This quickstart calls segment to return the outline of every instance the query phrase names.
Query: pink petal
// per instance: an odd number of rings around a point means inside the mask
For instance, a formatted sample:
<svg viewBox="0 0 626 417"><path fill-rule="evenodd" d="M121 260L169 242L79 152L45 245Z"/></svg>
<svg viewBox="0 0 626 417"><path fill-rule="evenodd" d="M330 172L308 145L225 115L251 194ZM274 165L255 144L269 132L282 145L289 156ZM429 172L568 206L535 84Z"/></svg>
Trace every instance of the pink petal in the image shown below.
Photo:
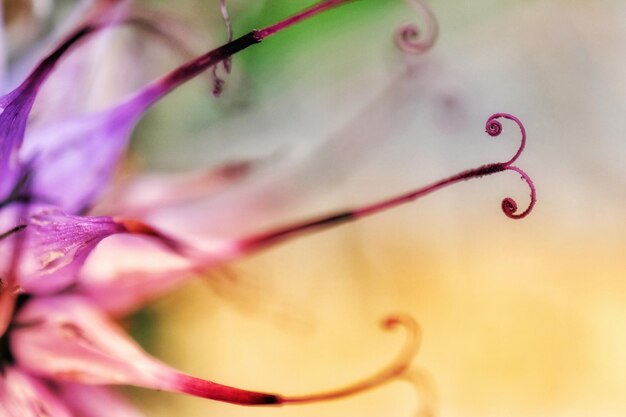
<svg viewBox="0 0 626 417"><path fill-rule="evenodd" d="M282 399L276 395L242 390L199 379L179 372L159 362L144 352L141 348L125 335L121 329L89 304L86 299L76 296L36 298L26 304L16 318L17 328L12 332L11 347L17 363L34 374L53 380L93 384L126 384L189 394L215 400L245 405L279 404Z"/></svg>
<svg viewBox="0 0 626 417"><path fill-rule="evenodd" d="M143 417L143 414L133 406L124 398L109 388L71 383L60 383L55 385L56 390L65 403L72 411L76 416L85 417Z"/></svg>
<svg viewBox="0 0 626 417"><path fill-rule="evenodd" d="M44 383L21 370L11 366L3 369L2 373L0 373L0 416L5 417L72 417L73 415L53 393L48 389Z"/></svg>
<svg viewBox="0 0 626 417"><path fill-rule="evenodd" d="M84 295L101 308L117 316L126 314L142 306L151 300L171 290L194 276L194 267L192 262L170 251L165 251L162 246L136 236L124 235L116 235L102 242L90 257L80 274L80 279L74 291Z"/></svg>

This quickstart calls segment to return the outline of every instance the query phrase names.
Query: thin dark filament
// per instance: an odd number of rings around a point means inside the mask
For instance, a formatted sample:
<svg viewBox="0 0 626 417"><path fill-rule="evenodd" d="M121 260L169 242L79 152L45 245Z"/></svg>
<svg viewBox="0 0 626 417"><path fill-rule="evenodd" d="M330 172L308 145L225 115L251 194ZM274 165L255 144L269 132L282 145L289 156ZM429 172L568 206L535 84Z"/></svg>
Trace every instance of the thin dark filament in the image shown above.
<svg viewBox="0 0 626 417"><path fill-rule="evenodd" d="M261 39L264 39L312 17L328 10L357 0L324 0L307 9L288 18L282 21L258 31L258 34Z"/></svg>
<svg viewBox="0 0 626 417"><path fill-rule="evenodd" d="M268 37L286 29L296 24L320 14L332 8L340 6L356 0L324 0L284 20L260 30L254 30L203 55L181 66L162 78L152 83L128 101L124 109L134 113L138 117L156 102L185 82L193 78L207 69L224 61L241 51L261 42Z"/></svg>
<svg viewBox="0 0 626 417"><path fill-rule="evenodd" d="M26 229L27 225L25 224L20 224L4 232L5 233L0 234L0 241L1 241L9 237L14 234L23 230Z"/></svg>

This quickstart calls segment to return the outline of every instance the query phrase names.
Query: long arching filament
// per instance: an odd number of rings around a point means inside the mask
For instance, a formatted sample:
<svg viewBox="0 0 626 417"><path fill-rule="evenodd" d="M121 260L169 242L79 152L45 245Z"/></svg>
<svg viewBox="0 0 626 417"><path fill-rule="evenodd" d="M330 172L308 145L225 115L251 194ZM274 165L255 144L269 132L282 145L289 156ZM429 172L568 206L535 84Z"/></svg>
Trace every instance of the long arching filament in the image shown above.
<svg viewBox="0 0 626 417"><path fill-rule="evenodd" d="M384 330L392 330L398 327L403 327L407 334L407 339L401 351L391 363L381 370L367 378L350 385L336 389L311 395L288 397L283 397L281 403L286 405L291 404L304 404L339 399L355 395L376 388L402 376L409 368L412 360L415 356L419 348L421 336L421 331L416 321L411 317L407 315L394 315L386 318L382 323Z"/></svg>

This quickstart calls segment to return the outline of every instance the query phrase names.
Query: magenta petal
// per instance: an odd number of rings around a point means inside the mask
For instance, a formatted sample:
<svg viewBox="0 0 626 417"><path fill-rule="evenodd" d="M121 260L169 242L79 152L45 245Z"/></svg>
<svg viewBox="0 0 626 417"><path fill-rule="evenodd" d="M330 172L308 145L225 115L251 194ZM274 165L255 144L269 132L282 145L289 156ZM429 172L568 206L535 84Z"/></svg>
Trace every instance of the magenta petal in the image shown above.
<svg viewBox="0 0 626 417"><path fill-rule="evenodd" d="M57 393L63 400L67 407L69 407L75 416L86 417L143 417L143 414L121 396L109 388L96 386L90 386L72 383L57 383L56 388Z"/></svg>
<svg viewBox="0 0 626 417"><path fill-rule="evenodd" d="M18 365L32 373L49 379L87 384L126 384L183 393L221 401L247 405L278 404L281 398L271 394L252 392L229 387L183 374L159 362L147 354L116 325L89 304L86 299L76 296L37 298L28 302L16 317L17 328L12 332L11 347Z"/></svg>
<svg viewBox="0 0 626 417"><path fill-rule="evenodd" d="M0 375L0 416L5 417L73 417L73 415L53 393L47 388L45 384L24 372L14 367L6 367Z"/></svg>

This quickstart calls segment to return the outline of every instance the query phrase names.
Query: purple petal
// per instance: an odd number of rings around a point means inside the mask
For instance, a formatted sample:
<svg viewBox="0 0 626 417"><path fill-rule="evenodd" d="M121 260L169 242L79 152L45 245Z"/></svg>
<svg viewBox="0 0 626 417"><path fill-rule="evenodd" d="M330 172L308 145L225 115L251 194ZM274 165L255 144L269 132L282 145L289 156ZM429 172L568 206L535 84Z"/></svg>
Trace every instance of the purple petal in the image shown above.
<svg viewBox="0 0 626 417"><path fill-rule="evenodd" d="M16 317L17 328L12 332L11 347L18 364L34 374L54 380L92 384L126 384L189 394L206 398L245 405L278 404L281 398L271 394L241 390L200 379L179 372L157 361L142 350L139 346L126 336L120 328L91 306L87 299L76 296L36 298L28 302Z"/></svg>
<svg viewBox="0 0 626 417"><path fill-rule="evenodd" d="M124 228L115 222L109 217L89 217L69 216L57 211L51 211L37 214L32 216L29 224L30 244L39 268L38 274L22 277L22 284L25 289L37 293L44 293L59 289L67 286L75 280L79 269L84 263L87 257L100 241L113 234L125 232Z"/></svg>
<svg viewBox="0 0 626 417"><path fill-rule="evenodd" d="M0 7L0 92L5 92L5 85L6 81L5 77L6 71L7 57L6 42L5 35L3 7Z"/></svg>
<svg viewBox="0 0 626 417"><path fill-rule="evenodd" d="M135 113L127 112L124 106L113 110L41 127L32 131L25 142L21 160L30 161L34 173L31 186L34 194L43 200L58 206L68 213L77 213L86 209L99 194L107 183L126 147L136 118Z"/></svg>
<svg viewBox="0 0 626 417"><path fill-rule="evenodd" d="M72 417L73 415L51 391L47 388L45 384L24 372L14 367L6 367L0 375L0 416L5 417L39 417L43 416L56 417Z"/></svg>
<svg viewBox="0 0 626 417"><path fill-rule="evenodd" d="M69 215L54 210L41 212L32 216L29 225L29 245L38 264L39 270L37 274L22 276L21 283L23 288L32 293L43 294L58 290L69 285L77 280L78 273L90 254L103 239L116 234L125 233L144 235L157 238L171 249L175 249L175 242L148 226L140 222L108 217L85 217Z"/></svg>
<svg viewBox="0 0 626 417"><path fill-rule="evenodd" d="M60 383L55 386L57 393L76 416L85 417L143 417L143 414L121 396L109 388L71 383Z"/></svg>
<svg viewBox="0 0 626 417"><path fill-rule="evenodd" d="M75 44L82 38L92 32L95 28L90 26L86 26L77 30L61 44L37 66L25 81L17 88L0 99L3 109L0 115L0 177L4 180L0 181L0 196L6 195L12 188L19 173L19 169L16 152L23 142L27 120L38 92L42 85L48 77L62 56Z"/></svg>

